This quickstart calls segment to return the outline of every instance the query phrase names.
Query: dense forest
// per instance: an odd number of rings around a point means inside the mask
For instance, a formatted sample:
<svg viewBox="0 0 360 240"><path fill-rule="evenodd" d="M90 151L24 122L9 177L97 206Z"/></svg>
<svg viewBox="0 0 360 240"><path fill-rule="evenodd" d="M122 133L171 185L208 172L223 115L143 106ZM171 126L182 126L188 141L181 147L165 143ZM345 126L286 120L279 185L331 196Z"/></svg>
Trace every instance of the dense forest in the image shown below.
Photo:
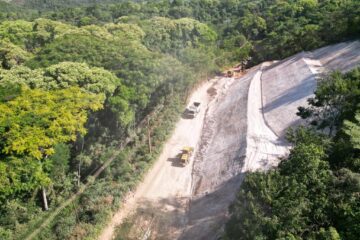
<svg viewBox="0 0 360 240"><path fill-rule="evenodd" d="M161 146L171 132L191 90L199 82L236 63L242 63L251 66L265 60L280 59L300 51L305 51L331 43L357 38L360 34L360 2L356 0L317 0L268 1L263 0L123 1L94 1L27 0L0 2L0 239L23 239L40 226L49 214L78 191L83 192L40 232L36 239L94 239L111 215L120 205L122 198L133 188L161 151ZM344 76L334 74L330 85L321 85L310 109L301 108L299 114L321 128L332 126L340 131L327 137L314 130L299 129L288 134L295 146L288 160L283 162L278 169L265 174L250 174L246 179L237 201L232 208L233 216L226 228L226 239L325 239L334 238L355 239L359 234L359 174L358 151L359 117L355 114L358 102L359 70ZM341 109L335 120L316 114L329 105ZM248 221L240 221L245 215Z"/></svg>

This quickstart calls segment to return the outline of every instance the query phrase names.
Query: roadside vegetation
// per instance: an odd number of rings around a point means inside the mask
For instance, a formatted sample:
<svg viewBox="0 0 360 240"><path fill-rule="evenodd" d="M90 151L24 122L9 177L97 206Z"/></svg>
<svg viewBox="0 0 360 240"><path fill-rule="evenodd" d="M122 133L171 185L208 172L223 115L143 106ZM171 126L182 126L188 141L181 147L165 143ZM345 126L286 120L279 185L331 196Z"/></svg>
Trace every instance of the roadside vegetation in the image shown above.
<svg viewBox="0 0 360 240"><path fill-rule="evenodd" d="M67 207L38 235L36 239L94 239L111 215L120 205L122 199L136 184L161 151L161 146L170 133L193 87L225 67L237 63L249 66L264 60L283 58L302 50L308 50L331 43L356 38L360 32L360 6L358 1L316 1L312 0L294 1L253 1L247 0L211 1L128 1L93 4L86 1L70 1L75 5L70 7L63 1L16 1L16 4L0 2L0 239L22 239L38 227L48 214L79 190L87 182L94 182L71 205ZM304 148L310 144L315 155L309 158L317 160L316 167L324 168L324 179L340 178L345 181L358 171L355 164L352 168L349 164L356 156L356 147L346 143L356 144L356 138L351 139L349 130L339 131L336 136L339 140L324 138L308 130L292 133L296 145L303 141ZM342 129L342 120L347 119L344 129L356 129L355 107L350 109L345 100L348 115L336 116L335 129ZM345 233L329 220L325 225L319 225L317 234L337 231L341 234L355 234L351 229ZM110 158L115 159L106 170L94 181L92 175ZM314 119L318 117L319 105L316 101L313 109L303 110ZM341 146L347 149L346 162L333 164L342 153ZM244 190L252 178L268 176L254 173L245 180ZM340 190L337 194L338 200L345 199L348 193ZM281 166L274 181L281 181ZM234 220L230 221L228 236L232 237L231 224ZM320 210L317 205L305 208ZM318 123L327 119L315 119ZM359 76L355 70L353 77ZM350 75L342 78L347 81Z"/></svg>

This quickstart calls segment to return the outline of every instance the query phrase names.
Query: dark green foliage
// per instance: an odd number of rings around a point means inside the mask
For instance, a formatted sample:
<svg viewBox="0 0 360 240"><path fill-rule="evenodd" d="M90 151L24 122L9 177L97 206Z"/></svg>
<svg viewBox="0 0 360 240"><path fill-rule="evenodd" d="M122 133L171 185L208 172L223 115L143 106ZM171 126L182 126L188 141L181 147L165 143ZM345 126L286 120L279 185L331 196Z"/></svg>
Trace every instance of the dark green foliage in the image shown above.
<svg viewBox="0 0 360 240"><path fill-rule="evenodd" d="M324 1L307 0L301 1L260 1L244 0L222 1L213 0L207 1L199 0L174 2L164 1L125 1L110 1L105 2L115 2L111 4L103 4L103 0L89 6L74 8L67 8L68 4L57 1L52 1L47 4L31 1L25 1L31 7L52 9L57 8L55 12L49 11L44 14L49 18L72 22L79 26L107 22L117 19L124 21L133 21L137 22L141 19L151 19L144 22L154 22L154 18L158 24L161 16L175 19L184 18L192 18L215 26L221 40L238 36L244 36L253 47L252 52L252 63L275 58L283 58L303 50L309 50L330 43L350 38L358 37L360 32L359 1L332 1L328 0ZM162 28L164 24L157 28L147 36L149 43L153 47L165 49L169 47L166 37L168 33ZM178 32L182 35L178 40L188 37L181 33L179 27L172 36L179 37ZM166 22L167 30L171 29L178 20L171 22ZM153 40L160 36L162 36L163 45ZM88 4L88 1L76 1L75 5ZM180 45L173 43L175 48ZM236 52L236 46L231 49Z"/></svg>
<svg viewBox="0 0 360 240"><path fill-rule="evenodd" d="M194 48L202 46L206 46L210 47L212 43L213 44L217 37L215 32L206 25L190 18L184 18L173 20L166 18L156 17L146 21L142 24L146 34L146 36L144 40L146 45L150 48L154 50L159 50L163 52L175 52L180 49L188 47L192 47Z"/></svg>
<svg viewBox="0 0 360 240"><path fill-rule="evenodd" d="M74 179L72 179L73 176L69 172L70 166L69 166L71 154L70 156L70 146L65 144L59 144L55 146L55 152L50 158L48 166L47 166L50 178L54 181L49 195L55 194L53 195L54 201L60 202L64 200L62 196L68 196L73 189L73 183Z"/></svg>
<svg viewBox="0 0 360 240"><path fill-rule="evenodd" d="M244 0L222 1L212 0L208 1L197 0L168 3L170 1L139 1L135 3L131 1L117 2L113 4L99 4L80 8L62 9L60 1L53 1L49 8L59 8L56 12L48 12L47 17L54 19L59 19L71 22L79 26L111 21L119 18L124 20L130 16L136 15L138 20L156 17L156 22L161 17L165 17L177 19L182 18L192 18L215 26L221 40L238 36L244 36L254 46L252 50L252 63L257 63L258 61L285 57L303 50L308 50L330 43L359 36L360 26L359 12L360 6L358 1L317 1L313 0L299 1L258 1ZM152 33L157 34L161 28L149 33L149 42L154 47L168 48L166 37L161 40L165 42L159 46L159 42L151 41ZM182 37L176 40L184 39L185 35L181 33ZM171 24L167 21L166 25L171 28ZM178 46L177 41L171 44ZM165 37L164 32L159 35ZM69 6L63 3L63 7ZM42 7L41 4L35 7ZM154 18L149 21L154 22ZM236 50L235 46L232 50Z"/></svg>
<svg viewBox="0 0 360 240"><path fill-rule="evenodd" d="M42 15L55 20L64 20L73 23L78 26L83 26L113 21L140 23L145 20L142 24L152 22L161 25L155 28L147 27L149 35L146 36L149 46L164 50L174 47L173 52L179 46L178 42L188 38L182 31L180 26L174 31L170 30L178 23L185 20L176 20L160 23L163 17L175 19L186 18L196 19L203 23L207 23L215 27L221 41L231 37L244 36L252 46L251 63L257 63L263 60L280 59L303 50L309 50L323 45L351 38L359 37L360 29L360 20L359 16L360 2L354 0L348 1L334 0L318 1L314 0L294 1L263 1L241 0L223 1L211 0L175 1L171 3L167 1L94 1L71 1L71 3L56 0L50 1L24 1L25 5L39 9L47 9ZM176 41L169 44L167 40L176 36ZM236 51L239 46L234 46L231 51ZM161 44L155 40L161 36ZM72 4L80 7L70 8ZM228 55L223 57L224 61ZM246 54L245 59L250 56Z"/></svg>
<svg viewBox="0 0 360 240"><path fill-rule="evenodd" d="M332 217L334 223L343 239L357 239L360 233L360 205L359 201L360 199L359 195L360 189L360 172L353 172L348 169L344 168L337 171L336 176L334 180L334 189L331 190L331 209L333 210Z"/></svg>

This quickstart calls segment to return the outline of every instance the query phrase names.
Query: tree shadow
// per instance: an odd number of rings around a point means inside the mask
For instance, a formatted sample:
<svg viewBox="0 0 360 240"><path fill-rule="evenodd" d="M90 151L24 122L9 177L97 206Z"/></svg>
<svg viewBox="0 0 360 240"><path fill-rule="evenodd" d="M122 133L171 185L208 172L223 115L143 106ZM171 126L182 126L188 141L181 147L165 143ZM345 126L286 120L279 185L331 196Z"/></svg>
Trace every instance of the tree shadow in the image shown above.
<svg viewBox="0 0 360 240"><path fill-rule="evenodd" d="M263 113L267 113L275 109L292 103L305 98L309 98L314 92L316 87L316 82L313 75L312 75L306 79L299 84L286 91L285 93L277 97L276 99L271 102L267 103L263 108Z"/></svg>
<svg viewBox="0 0 360 240"><path fill-rule="evenodd" d="M158 240L176 239L181 233L181 229L186 226L186 211L189 199L188 197L171 197L173 198L147 199L139 199L138 206L128 222L130 226L126 234L121 236L124 239L134 240L143 239L160 239Z"/></svg>
<svg viewBox="0 0 360 240"><path fill-rule="evenodd" d="M240 173L217 187L214 191L202 193L193 197L189 203L188 218L187 226L179 237L179 239L184 240L190 239L211 240L220 239L222 232L222 228L228 219L228 209L232 202L235 200L236 194L246 173Z"/></svg>

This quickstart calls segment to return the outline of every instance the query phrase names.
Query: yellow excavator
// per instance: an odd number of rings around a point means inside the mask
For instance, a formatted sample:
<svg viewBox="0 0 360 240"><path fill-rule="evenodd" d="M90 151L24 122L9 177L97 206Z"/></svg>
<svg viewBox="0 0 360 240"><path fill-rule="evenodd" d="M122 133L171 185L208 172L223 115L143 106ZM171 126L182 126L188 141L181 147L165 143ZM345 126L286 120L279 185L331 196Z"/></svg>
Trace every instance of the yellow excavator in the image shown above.
<svg viewBox="0 0 360 240"><path fill-rule="evenodd" d="M190 158L193 153L194 149L193 147L184 147L182 150L182 152L180 158L182 165L185 166L188 164Z"/></svg>

